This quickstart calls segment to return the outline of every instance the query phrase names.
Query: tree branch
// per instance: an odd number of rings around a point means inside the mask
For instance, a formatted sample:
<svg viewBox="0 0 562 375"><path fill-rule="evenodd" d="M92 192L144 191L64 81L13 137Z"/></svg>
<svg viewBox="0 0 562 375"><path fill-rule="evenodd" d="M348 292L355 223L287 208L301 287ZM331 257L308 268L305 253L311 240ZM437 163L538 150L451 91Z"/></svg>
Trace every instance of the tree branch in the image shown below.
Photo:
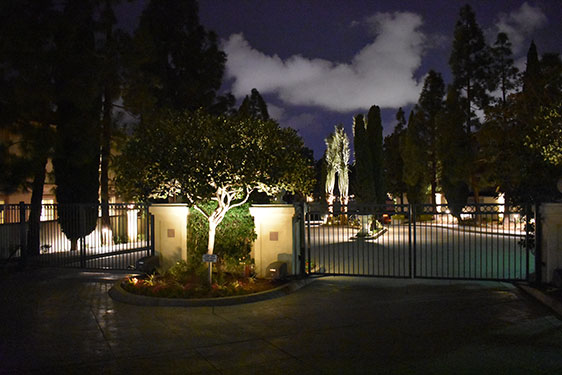
<svg viewBox="0 0 562 375"><path fill-rule="evenodd" d="M193 207L204 216L207 220L209 219L209 215L202 210L197 204L193 204Z"/></svg>

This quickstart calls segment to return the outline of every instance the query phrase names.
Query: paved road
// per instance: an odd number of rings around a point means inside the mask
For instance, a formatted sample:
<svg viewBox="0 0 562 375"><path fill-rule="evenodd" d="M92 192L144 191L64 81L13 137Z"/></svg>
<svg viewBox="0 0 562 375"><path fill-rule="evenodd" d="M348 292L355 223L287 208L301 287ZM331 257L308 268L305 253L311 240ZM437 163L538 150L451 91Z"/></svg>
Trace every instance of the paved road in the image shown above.
<svg viewBox="0 0 562 375"><path fill-rule="evenodd" d="M132 306L113 301L107 294L116 276L65 271L43 271L33 274L2 275L0 297L0 373L63 374L194 374L532 374L562 374L562 322L542 307L524 296L510 284L495 282L473 282L330 277L320 279L290 295L277 299L237 306L189 308Z"/></svg>
<svg viewBox="0 0 562 375"><path fill-rule="evenodd" d="M455 230L434 226L417 225L415 235L407 225L392 225L387 227L388 231L377 239L357 240L353 238L358 229L343 227L314 227L310 228L311 264L328 273L360 275L395 276L407 277L411 275L415 258L415 275L419 277L473 278L484 279L515 279L526 280L528 269L531 274L534 270L534 258L531 253L528 260L526 249L519 244L523 237L494 232L483 233Z"/></svg>

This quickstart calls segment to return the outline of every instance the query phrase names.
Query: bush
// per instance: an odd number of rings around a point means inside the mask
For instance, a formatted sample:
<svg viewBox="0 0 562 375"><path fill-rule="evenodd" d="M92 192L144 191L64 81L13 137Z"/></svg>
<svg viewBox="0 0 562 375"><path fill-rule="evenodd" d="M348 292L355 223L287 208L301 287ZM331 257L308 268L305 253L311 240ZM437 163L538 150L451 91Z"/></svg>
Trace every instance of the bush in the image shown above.
<svg viewBox="0 0 562 375"><path fill-rule="evenodd" d="M244 267L253 263L250 255L252 242L257 238L253 217L249 214L249 203L229 210L223 220L219 225L216 232L214 253L218 255L225 271L240 274L244 273ZM201 256L207 252L208 236L208 222L206 218L195 209L191 208L189 217L187 230L188 234L188 256L191 260L190 263L201 264ZM217 204L215 201L201 205L203 210L207 212L213 211Z"/></svg>

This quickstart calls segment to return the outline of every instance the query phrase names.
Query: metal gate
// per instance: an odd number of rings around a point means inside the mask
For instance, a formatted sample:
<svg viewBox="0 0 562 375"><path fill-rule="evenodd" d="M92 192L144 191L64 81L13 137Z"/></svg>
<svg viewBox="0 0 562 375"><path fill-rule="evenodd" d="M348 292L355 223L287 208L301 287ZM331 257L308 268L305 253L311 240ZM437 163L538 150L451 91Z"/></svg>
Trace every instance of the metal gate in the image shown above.
<svg viewBox="0 0 562 375"><path fill-rule="evenodd" d="M14 263L19 265L68 267L88 269L101 269L122 270L132 268L141 257L154 254L152 221L146 204L109 204L109 225L102 225L102 205L71 205L43 204L40 215L39 226L39 243L34 246L29 243L29 233L33 227L31 223L31 205L21 203L14 205L0 205L0 262L5 265ZM68 240L74 235L75 241Z"/></svg>
<svg viewBox="0 0 562 375"><path fill-rule="evenodd" d="M316 205L307 206L305 218L305 271L309 274L366 276L382 277L493 280L527 280L535 268L534 247L534 220L531 210L496 204L467 205L455 212L455 208L444 205L351 205L347 207L331 207Z"/></svg>

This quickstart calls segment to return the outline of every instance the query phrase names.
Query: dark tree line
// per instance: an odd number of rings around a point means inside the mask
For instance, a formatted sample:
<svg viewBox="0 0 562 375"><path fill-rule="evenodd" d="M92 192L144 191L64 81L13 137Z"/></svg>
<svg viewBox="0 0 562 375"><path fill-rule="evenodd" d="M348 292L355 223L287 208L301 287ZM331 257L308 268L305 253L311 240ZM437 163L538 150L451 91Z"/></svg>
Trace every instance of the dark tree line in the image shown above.
<svg viewBox="0 0 562 375"><path fill-rule="evenodd" d="M558 54L545 53L540 59L534 42L530 46L525 70L521 75L514 66L510 41L505 33L499 33L493 46L487 45L470 6L462 7L455 29L452 50L449 62L454 80L446 87L440 74L431 70L426 77L420 98L406 121L402 108L397 112L397 124L392 134L384 140L385 160L384 165L388 191L395 196L406 194L410 202L425 202L428 196L434 205L437 191L444 194L453 213L458 215L472 193L477 207L481 191L503 193L511 204L548 201L561 197L556 190L556 182L562 175L561 148L562 62ZM499 96L494 98L493 92L499 92Z"/></svg>
<svg viewBox="0 0 562 375"><path fill-rule="evenodd" d="M141 126L157 109L186 110L204 109L212 113L229 113L235 101L231 95L218 96L217 92L221 85L226 57L218 46L217 36L199 24L197 0L176 1L168 0L150 1L141 15L139 25L132 35L118 29L114 9L121 0L38 0L7 0L0 3L0 124L3 136L0 149L3 174L0 184L3 191L8 192L24 187L32 190L28 253L39 253L39 219L41 215L41 203L45 180L52 178L46 174L47 160L52 159L61 227L76 249L76 240L94 230L97 217L97 208L93 208L101 196L103 224L109 227L109 173L114 136L118 126L117 107L137 117ZM83 205L82 210L64 209L78 203ZM121 97L124 106L115 106Z"/></svg>

